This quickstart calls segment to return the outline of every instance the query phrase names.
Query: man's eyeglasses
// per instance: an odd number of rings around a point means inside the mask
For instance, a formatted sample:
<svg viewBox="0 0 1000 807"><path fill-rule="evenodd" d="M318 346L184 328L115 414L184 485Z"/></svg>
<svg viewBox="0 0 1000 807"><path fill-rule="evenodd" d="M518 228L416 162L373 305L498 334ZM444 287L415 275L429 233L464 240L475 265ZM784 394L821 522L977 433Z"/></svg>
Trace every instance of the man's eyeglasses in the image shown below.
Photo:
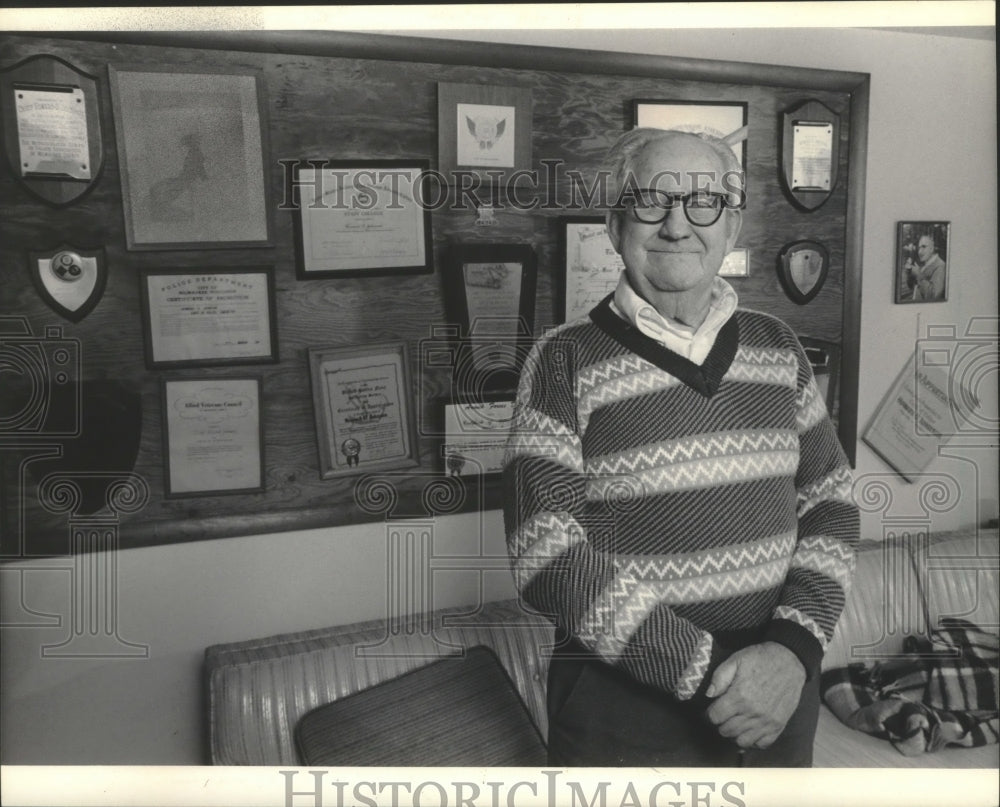
<svg viewBox="0 0 1000 807"><path fill-rule="evenodd" d="M687 219L692 225L704 227L714 224L728 205L724 194L709 192L695 192L687 194L671 194L653 189L636 190L625 201L625 206L630 210L637 221L649 224L657 224L665 220L671 211L680 203Z"/></svg>

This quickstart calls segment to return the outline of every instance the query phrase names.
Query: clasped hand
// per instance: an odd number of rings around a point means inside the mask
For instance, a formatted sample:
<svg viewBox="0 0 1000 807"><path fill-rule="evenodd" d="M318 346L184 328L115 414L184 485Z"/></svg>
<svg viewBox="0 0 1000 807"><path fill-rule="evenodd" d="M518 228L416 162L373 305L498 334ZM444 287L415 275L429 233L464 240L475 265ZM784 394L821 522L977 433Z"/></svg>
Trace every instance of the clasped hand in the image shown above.
<svg viewBox="0 0 1000 807"><path fill-rule="evenodd" d="M767 748L778 738L798 704L806 677L804 668L798 657L783 645L773 642L765 642L736 651L715 670L706 694L716 699L707 710L707 717L717 728L721 736L732 739L742 748Z"/></svg>

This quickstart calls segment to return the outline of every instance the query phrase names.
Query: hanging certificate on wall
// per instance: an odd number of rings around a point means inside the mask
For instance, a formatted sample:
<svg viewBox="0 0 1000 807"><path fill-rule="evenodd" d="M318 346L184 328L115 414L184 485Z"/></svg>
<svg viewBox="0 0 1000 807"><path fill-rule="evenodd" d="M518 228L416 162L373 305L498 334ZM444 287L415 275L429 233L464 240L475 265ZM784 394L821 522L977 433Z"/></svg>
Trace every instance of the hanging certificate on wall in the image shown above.
<svg viewBox="0 0 1000 807"><path fill-rule="evenodd" d="M504 394L478 395L479 400L466 402L455 400L444 402L444 444L442 448L446 473L451 476L459 476L495 474L501 472L507 441L513 420L514 404L513 397Z"/></svg>
<svg viewBox="0 0 1000 807"><path fill-rule="evenodd" d="M351 161L317 161L293 164L293 179L299 198L295 208L298 279L369 276L391 274L432 272L433 265L430 209L424 203L428 162L419 160Z"/></svg>
<svg viewBox="0 0 1000 807"><path fill-rule="evenodd" d="M278 360L276 315L274 293L274 271L270 266L199 270L143 268L140 273L140 294L147 368L156 369L186 365L195 366L273 362Z"/></svg>
<svg viewBox="0 0 1000 807"><path fill-rule="evenodd" d="M951 400L950 366L931 364L925 361L918 362L915 353L907 362L885 395L863 435L863 441L906 480L912 482L938 455L938 448L948 442L955 430L954 419L956 409Z"/></svg>
<svg viewBox="0 0 1000 807"><path fill-rule="evenodd" d="M526 346L531 343L534 324L536 277L536 258L531 246L521 244L477 244L455 244L445 271L446 302L451 321L459 323L460 331L453 373L455 386L462 393L477 389L514 389Z"/></svg>
<svg viewBox="0 0 1000 807"><path fill-rule="evenodd" d="M369 471L410 467L420 464L405 342L347 347L309 348L308 353L319 451L321 479L327 479Z"/></svg>
<svg viewBox="0 0 1000 807"><path fill-rule="evenodd" d="M221 377L217 378L166 379L161 382L161 402L163 414L165 476L167 497L256 492L264 491L263 433L260 406L260 378Z"/></svg>
<svg viewBox="0 0 1000 807"><path fill-rule="evenodd" d="M561 281L556 289L557 299L557 311L562 313L562 322L569 322L585 315L615 289L624 264L609 239L604 217L571 217L561 220L560 241L562 258L561 269Z"/></svg>

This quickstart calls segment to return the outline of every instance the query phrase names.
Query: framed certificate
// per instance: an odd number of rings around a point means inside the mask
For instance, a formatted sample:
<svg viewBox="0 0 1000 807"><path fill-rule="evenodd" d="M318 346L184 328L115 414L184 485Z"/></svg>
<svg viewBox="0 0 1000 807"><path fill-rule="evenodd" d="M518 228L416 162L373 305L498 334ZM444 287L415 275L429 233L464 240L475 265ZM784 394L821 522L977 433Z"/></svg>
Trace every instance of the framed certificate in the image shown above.
<svg viewBox="0 0 1000 807"><path fill-rule="evenodd" d="M501 471L507 440L513 420L514 399L511 394L493 394L481 395L474 401L449 400L443 402L444 428L444 442L442 449L446 474L452 476L467 476L496 474Z"/></svg>
<svg viewBox="0 0 1000 807"><path fill-rule="evenodd" d="M299 195L295 206L297 262L297 277L301 279L432 272L433 266L430 208L426 203L425 187L428 165L426 160L387 160L383 161L312 161L294 164L292 173L293 187Z"/></svg>
<svg viewBox="0 0 1000 807"><path fill-rule="evenodd" d="M162 379L161 386L166 497L171 497L256 492L264 491L263 436L261 411L260 379L255 377L219 377L190 379Z"/></svg>
<svg viewBox="0 0 1000 807"><path fill-rule="evenodd" d="M271 246L268 186L265 180L266 127L262 121L262 85L259 73L233 73L220 70L188 71L178 68L109 68L121 178L127 247L131 250L190 249Z"/></svg>
<svg viewBox="0 0 1000 807"><path fill-rule="evenodd" d="M378 470L403 468L420 465L406 345L403 341L350 347L319 347L307 349L312 388L319 454L320 477L327 479Z"/></svg>
<svg viewBox="0 0 1000 807"><path fill-rule="evenodd" d="M561 270L556 291L558 313L562 322L568 322L585 315L616 288L624 263L609 239L604 217L565 217L560 220L560 236Z"/></svg>
<svg viewBox="0 0 1000 807"><path fill-rule="evenodd" d="M196 270L143 268L140 273L140 293L147 368L156 369L188 365L199 366L275 362L278 356L273 267L245 268Z"/></svg>
<svg viewBox="0 0 1000 807"><path fill-rule="evenodd" d="M955 433L954 420L955 405L952 398L951 365L924 361L918 363L916 351L908 360L885 395L862 436L863 441L907 481L912 483L938 456L938 449L949 441Z"/></svg>
<svg viewBox="0 0 1000 807"><path fill-rule="evenodd" d="M709 134L726 141L733 148L742 168L746 163L746 146L748 118L748 104L744 102L675 100L637 99L632 102L634 127L649 127Z"/></svg>
<svg viewBox="0 0 1000 807"><path fill-rule="evenodd" d="M454 245L445 269L446 302L451 320L459 325L460 341L452 378L459 390L516 388L517 376L526 346L532 341L537 276L535 255L530 245L503 243L467 243Z"/></svg>

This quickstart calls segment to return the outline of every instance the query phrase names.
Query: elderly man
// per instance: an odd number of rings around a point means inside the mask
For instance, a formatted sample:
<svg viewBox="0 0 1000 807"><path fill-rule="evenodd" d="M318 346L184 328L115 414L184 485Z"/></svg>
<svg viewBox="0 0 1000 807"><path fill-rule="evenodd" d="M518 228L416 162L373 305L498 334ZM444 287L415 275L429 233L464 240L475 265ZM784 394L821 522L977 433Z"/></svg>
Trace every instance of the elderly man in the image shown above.
<svg viewBox="0 0 1000 807"><path fill-rule="evenodd" d="M637 128L620 137L607 156L617 203L607 215L608 234L626 264L617 289L587 316L556 329L537 342L523 368L504 472L504 514L515 581L524 602L554 619L558 638L548 677L549 762L556 765L810 766L817 715L819 663L844 604L859 530L850 471L803 351L789 327L769 315L737 308L736 292L716 274L740 232L740 170L730 147L710 136Z"/></svg>
<svg viewBox="0 0 1000 807"><path fill-rule="evenodd" d="M924 234L918 239L917 248L917 258L919 266L911 273L914 284L913 301L936 301L944 299L946 265L943 259L939 256L932 235Z"/></svg>

